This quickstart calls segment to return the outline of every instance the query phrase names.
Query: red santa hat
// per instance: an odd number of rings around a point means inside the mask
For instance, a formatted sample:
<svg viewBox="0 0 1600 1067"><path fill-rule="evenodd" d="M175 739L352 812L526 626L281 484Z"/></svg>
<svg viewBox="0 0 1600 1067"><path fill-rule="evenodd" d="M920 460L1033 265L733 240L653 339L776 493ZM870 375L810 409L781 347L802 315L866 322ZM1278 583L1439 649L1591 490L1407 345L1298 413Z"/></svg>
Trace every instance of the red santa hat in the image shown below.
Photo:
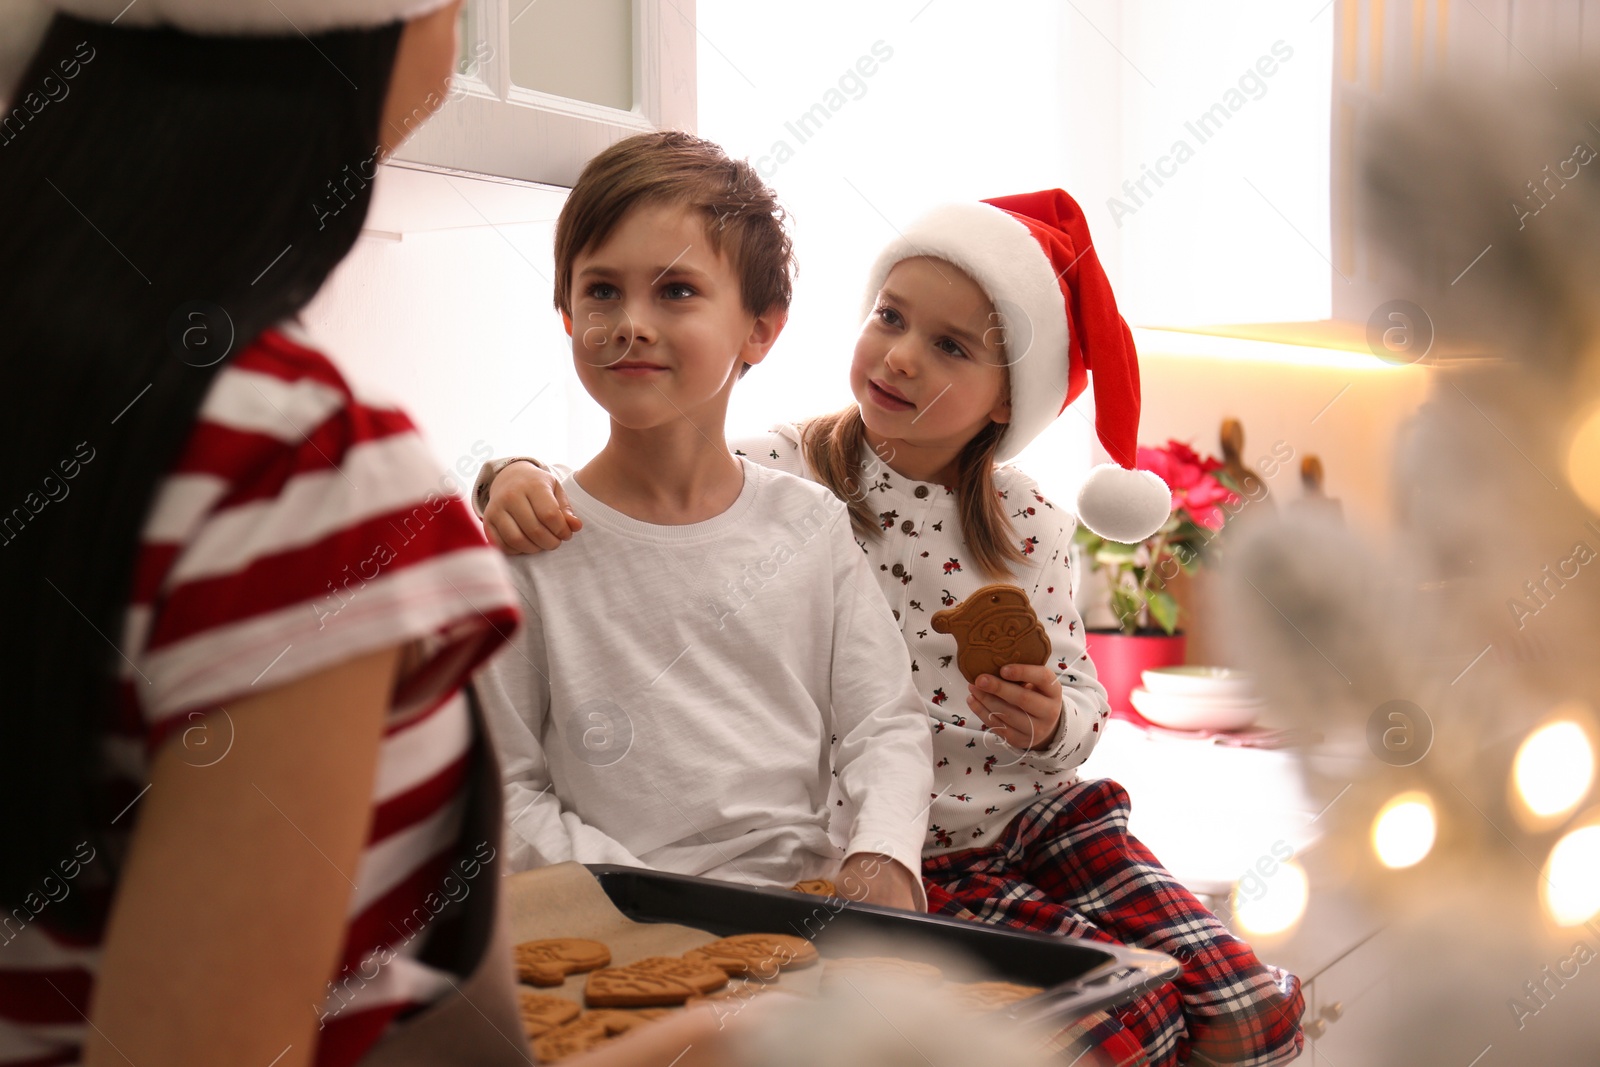
<svg viewBox="0 0 1600 1067"><path fill-rule="evenodd" d="M1114 462L1092 468L1077 494L1077 517L1091 531L1110 540L1133 544L1155 533L1170 515L1171 491L1155 473L1136 469L1140 390L1136 349L1093 246L1082 209L1065 191L1054 189L969 203L950 203L933 209L909 225L876 259L868 279L867 314L894 264L904 259L926 255L946 260L964 271L982 288L1002 318L1010 377L1011 419L996 453L1001 463L1013 458L1057 417L1092 381L1098 438Z"/></svg>
<svg viewBox="0 0 1600 1067"><path fill-rule="evenodd" d="M235 36L291 36L345 29L371 28L397 21L408 21L442 7L451 0L139 0L133 4L125 0L0 0L0 103L11 104L9 97L43 38L53 16L59 12L88 21L131 27L170 27L190 33Z"/></svg>

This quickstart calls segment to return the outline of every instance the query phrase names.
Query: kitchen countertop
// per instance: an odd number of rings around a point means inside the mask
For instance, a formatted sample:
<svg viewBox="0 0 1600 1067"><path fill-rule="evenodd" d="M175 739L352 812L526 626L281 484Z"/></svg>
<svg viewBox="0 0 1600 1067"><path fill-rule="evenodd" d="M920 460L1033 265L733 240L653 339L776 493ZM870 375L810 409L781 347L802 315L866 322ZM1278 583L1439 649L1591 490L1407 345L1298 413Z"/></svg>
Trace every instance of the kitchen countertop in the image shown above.
<svg viewBox="0 0 1600 1067"><path fill-rule="evenodd" d="M1297 855L1317 839L1317 807L1305 789L1296 751L1229 747L1204 739L1179 737L1147 730L1118 718L1106 723L1103 737L1079 773L1085 778L1112 778L1126 788L1132 803L1130 828L1174 876L1199 895L1224 898L1242 875L1264 857L1281 858L1285 845Z"/></svg>

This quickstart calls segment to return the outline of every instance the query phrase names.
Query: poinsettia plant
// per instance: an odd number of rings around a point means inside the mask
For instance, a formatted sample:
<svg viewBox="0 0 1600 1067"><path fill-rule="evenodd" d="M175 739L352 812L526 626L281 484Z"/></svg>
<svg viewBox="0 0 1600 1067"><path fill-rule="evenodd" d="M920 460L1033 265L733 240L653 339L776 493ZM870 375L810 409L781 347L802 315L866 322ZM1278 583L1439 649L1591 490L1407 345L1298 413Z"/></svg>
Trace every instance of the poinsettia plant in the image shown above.
<svg viewBox="0 0 1600 1067"><path fill-rule="evenodd" d="M1104 574L1110 597L1110 607L1124 633L1133 634L1158 628L1170 635L1179 629L1179 605L1166 585L1180 573L1195 573L1208 547L1245 497L1217 457L1201 456L1185 442L1170 440L1162 448L1138 447L1136 467L1156 473L1172 490L1172 510L1166 522L1154 535L1134 545L1105 540L1079 524L1074 536L1092 570Z"/></svg>

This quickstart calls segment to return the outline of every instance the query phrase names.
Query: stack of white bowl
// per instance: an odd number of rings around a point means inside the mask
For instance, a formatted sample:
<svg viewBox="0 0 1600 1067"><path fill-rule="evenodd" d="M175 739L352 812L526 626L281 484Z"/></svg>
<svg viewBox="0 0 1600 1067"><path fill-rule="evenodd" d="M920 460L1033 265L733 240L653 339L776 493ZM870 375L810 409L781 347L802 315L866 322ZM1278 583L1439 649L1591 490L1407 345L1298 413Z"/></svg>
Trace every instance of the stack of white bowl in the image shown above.
<svg viewBox="0 0 1600 1067"><path fill-rule="evenodd" d="M1231 668L1208 666L1175 666L1142 671L1143 687L1132 690L1130 701L1139 714L1159 726L1179 730L1225 731L1242 729L1255 723L1263 709L1264 701L1256 695L1252 676L1247 672Z"/></svg>

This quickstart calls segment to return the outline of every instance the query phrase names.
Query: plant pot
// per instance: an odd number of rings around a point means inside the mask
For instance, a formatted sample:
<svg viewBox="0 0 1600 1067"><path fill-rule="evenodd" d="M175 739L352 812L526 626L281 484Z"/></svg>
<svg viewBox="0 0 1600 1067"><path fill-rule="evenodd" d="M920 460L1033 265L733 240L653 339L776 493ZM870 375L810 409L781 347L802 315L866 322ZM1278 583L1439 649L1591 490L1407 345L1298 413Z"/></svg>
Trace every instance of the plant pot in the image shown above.
<svg viewBox="0 0 1600 1067"><path fill-rule="evenodd" d="M1113 717L1126 719L1140 724L1149 724L1147 720L1132 708L1129 698L1132 691L1140 686L1142 672L1149 669L1184 664L1186 655L1186 635L1181 631L1169 635L1159 630L1128 635L1118 630L1086 630L1086 650L1096 669L1098 679L1107 692Z"/></svg>

